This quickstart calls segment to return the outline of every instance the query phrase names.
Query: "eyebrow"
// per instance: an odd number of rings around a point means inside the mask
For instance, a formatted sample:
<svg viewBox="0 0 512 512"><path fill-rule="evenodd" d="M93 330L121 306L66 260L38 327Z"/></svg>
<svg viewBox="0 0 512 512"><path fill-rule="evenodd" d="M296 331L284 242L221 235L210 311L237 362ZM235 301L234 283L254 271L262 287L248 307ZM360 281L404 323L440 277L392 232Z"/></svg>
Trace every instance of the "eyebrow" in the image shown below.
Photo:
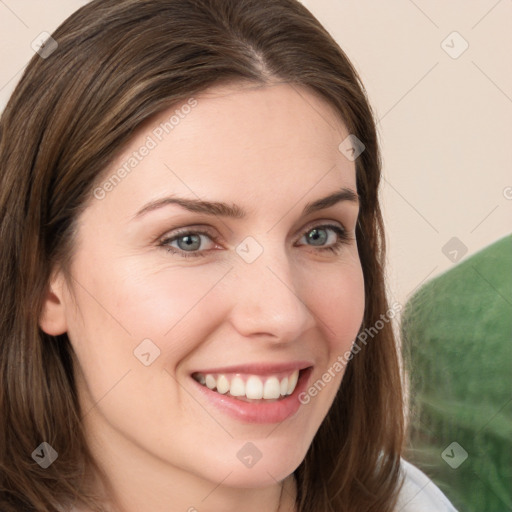
<svg viewBox="0 0 512 512"><path fill-rule="evenodd" d="M190 199L173 196L169 196L151 202L147 204L134 215L131 220L137 219L150 212L161 208L165 206L175 204L189 211L208 215L212 215L237 219L242 219L247 216L247 212L238 205L221 202L215 202L196 199ZM353 190L345 187L325 197L306 204L301 215L305 216L320 210L328 208L338 203L347 201L352 203L359 204L360 198L358 194Z"/></svg>

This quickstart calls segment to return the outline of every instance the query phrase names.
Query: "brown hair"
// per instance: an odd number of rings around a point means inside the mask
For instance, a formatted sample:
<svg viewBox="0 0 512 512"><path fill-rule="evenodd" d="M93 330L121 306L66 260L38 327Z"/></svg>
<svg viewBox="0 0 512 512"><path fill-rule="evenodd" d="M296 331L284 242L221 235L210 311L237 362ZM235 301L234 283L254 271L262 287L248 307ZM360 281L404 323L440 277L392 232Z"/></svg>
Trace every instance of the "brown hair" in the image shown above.
<svg viewBox="0 0 512 512"><path fill-rule="evenodd" d="M95 0L75 12L52 35L59 46L48 56L34 55L0 119L0 294L0 508L3 512L36 511L54 512L76 500L96 511L103 508L84 476L97 467L84 440L74 377L74 354L66 334L49 337L37 325L51 274L57 267L66 272L72 253L77 218L90 201L93 184L129 141L141 123L157 113L217 84L243 81L266 85L280 81L303 86L321 95L337 111L348 129L364 143L366 149L356 160L357 190L362 199L356 236L364 275L366 307L361 331L374 325L388 309L384 281L384 232L378 197L381 163L374 118L359 77L343 51L310 12L296 0ZM299 512L392 511L400 481L400 459L404 442L403 395L397 350L391 324L387 322L348 364L338 395L295 474L298 488L297 507ZM59 458L47 469L40 468L30 455L43 440L58 448Z"/></svg>

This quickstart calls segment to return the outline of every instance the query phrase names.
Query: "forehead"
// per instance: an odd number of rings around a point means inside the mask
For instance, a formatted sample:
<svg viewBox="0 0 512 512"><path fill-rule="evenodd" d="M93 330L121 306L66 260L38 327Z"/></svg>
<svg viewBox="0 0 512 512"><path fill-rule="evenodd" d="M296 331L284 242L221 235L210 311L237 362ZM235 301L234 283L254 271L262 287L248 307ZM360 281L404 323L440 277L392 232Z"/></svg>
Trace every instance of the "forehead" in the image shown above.
<svg viewBox="0 0 512 512"><path fill-rule="evenodd" d="M190 116L190 121L182 124L183 128L176 134L177 138L190 138L193 132L201 137L202 132L205 136L201 142L208 140L242 142L247 149L266 147L276 149L280 146L283 150L301 147L304 154L309 147L329 152L336 151L341 137L348 135L347 129L339 114L335 110L319 93L308 88L294 84L280 82L272 85L238 84L219 86L208 89L196 97L197 104ZM235 146L231 145L230 153L235 151Z"/></svg>
<svg viewBox="0 0 512 512"><path fill-rule="evenodd" d="M286 193L295 201L316 189L315 197L343 186L355 189L355 164L347 159L339 149L339 145L349 134L340 116L330 104L318 94L306 88L284 83L267 86L245 85L228 85L213 87L160 113L144 123L137 132L129 145L104 174L99 184L105 183L115 174L122 174L122 179L111 187L104 203L116 208L124 208L133 202L133 209L144 202L170 193L221 201L256 202L261 205ZM248 204L247 210L253 210L252 205Z"/></svg>

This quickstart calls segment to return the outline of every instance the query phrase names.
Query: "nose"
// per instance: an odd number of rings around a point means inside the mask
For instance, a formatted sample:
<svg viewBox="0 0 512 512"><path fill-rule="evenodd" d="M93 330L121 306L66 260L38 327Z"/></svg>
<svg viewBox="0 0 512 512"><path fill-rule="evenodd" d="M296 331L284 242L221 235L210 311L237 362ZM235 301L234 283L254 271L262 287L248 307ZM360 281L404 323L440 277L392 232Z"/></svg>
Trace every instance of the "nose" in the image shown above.
<svg viewBox="0 0 512 512"><path fill-rule="evenodd" d="M284 251L271 250L267 247L255 261L248 263L242 260L238 261L231 277L232 281L232 293L231 298L233 306L231 310L231 322L240 335L248 337L265 336L275 342L284 343L292 342L304 333L316 326L317 320L312 310L307 303L307 297L303 296L308 284L299 282L302 274L292 267L289 260Z"/></svg>

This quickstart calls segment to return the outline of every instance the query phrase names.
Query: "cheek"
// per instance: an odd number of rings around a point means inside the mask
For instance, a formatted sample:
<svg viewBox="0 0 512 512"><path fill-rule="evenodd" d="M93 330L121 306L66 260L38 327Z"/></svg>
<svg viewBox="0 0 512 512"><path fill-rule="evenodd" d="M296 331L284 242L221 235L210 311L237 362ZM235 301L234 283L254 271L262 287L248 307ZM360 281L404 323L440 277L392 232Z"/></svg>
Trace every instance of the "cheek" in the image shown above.
<svg viewBox="0 0 512 512"><path fill-rule="evenodd" d="M126 260L96 256L92 258L77 260L73 275L80 276L75 292L78 309L68 307L68 335L76 353L90 390L96 400L129 370L131 379L135 378L149 379L152 374L137 355L138 348L144 349L139 356L149 351L152 369L165 367L170 370L213 330L218 314L219 302L212 301L209 295L215 284L225 272L220 268L214 269L203 267L178 267L164 271L135 265ZM151 340L152 344L143 340Z"/></svg>
<svg viewBox="0 0 512 512"><path fill-rule="evenodd" d="M215 298L215 284L225 272L219 270L206 272L198 267L151 274L141 268L139 272L119 266L102 275L85 274L77 293L79 312L70 318L68 334L78 358L84 379L80 383L83 411L96 410L121 426L127 421L126 403L135 404L131 425L137 425L141 418L154 417L157 424L168 420L165 412L175 407L183 407L180 401L180 389L172 376L180 362L196 349L214 330L221 316L222 302ZM202 413L196 409L192 409L193 416Z"/></svg>
<svg viewBox="0 0 512 512"><path fill-rule="evenodd" d="M134 338L141 340L149 338L160 348L162 357L156 362L156 366L163 366L170 371L174 371L179 363L204 342L225 318L225 311L229 304L227 300L219 300L216 284L221 281L227 271L221 266L206 266L177 267L160 270L150 273L145 269L138 273L136 279L129 280L125 283L124 292L118 295L117 309L129 325ZM130 299L135 296L137 301Z"/></svg>
<svg viewBox="0 0 512 512"><path fill-rule="evenodd" d="M307 306L314 312L318 327L322 332L323 344L319 341L315 347L319 363L310 380L308 386L298 398L310 414L309 432L312 439L330 409L343 379L349 354L362 322L365 308L364 279L359 259L354 259L332 267L324 272L317 272L308 292L311 301Z"/></svg>
<svg viewBox="0 0 512 512"><path fill-rule="evenodd" d="M317 324L319 329L323 330L324 337L327 341L331 357L335 357L349 349L357 334L362 323L365 306L364 279L359 259L354 259L315 273L314 279L309 279L309 286L304 296L309 298L308 305L317 318Z"/></svg>
<svg viewBox="0 0 512 512"><path fill-rule="evenodd" d="M148 268L148 265L121 261L110 269L101 280L97 279L91 282L91 287L95 292L96 297L101 297L102 306L111 314L106 320L110 328L119 336L131 339L133 343L148 338L160 341L162 350L172 340L180 340L184 336L190 337L191 326L196 331L204 328L215 319L220 306L219 301L212 301L211 297L215 295L215 287L229 269L221 265L189 266L182 265ZM203 312L202 322L198 322L196 317L198 309ZM204 315L204 303L208 303L208 315ZM197 321L191 322L192 317ZM186 345L180 342L180 346Z"/></svg>

